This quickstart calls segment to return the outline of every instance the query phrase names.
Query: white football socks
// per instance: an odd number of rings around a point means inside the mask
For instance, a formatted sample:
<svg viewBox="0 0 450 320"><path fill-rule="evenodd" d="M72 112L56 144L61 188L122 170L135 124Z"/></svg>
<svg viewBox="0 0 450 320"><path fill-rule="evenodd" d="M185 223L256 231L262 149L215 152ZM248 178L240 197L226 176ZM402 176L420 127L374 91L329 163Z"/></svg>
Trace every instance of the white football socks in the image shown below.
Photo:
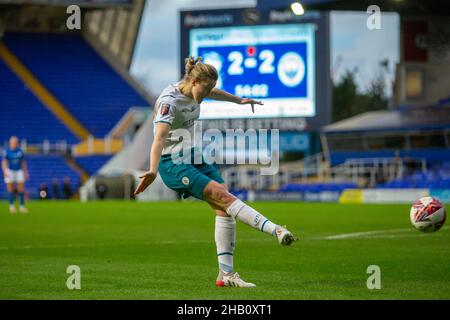
<svg viewBox="0 0 450 320"><path fill-rule="evenodd" d="M234 217L228 217L216 216L215 229L215 240L216 244L219 267L219 269L227 273L234 271L233 260L233 256L235 244L236 236L236 223Z"/></svg>
<svg viewBox="0 0 450 320"><path fill-rule="evenodd" d="M254 228L272 235L275 235L275 229L277 225L273 223L268 219L258 212L237 198L226 210L229 215L237 219Z"/></svg>

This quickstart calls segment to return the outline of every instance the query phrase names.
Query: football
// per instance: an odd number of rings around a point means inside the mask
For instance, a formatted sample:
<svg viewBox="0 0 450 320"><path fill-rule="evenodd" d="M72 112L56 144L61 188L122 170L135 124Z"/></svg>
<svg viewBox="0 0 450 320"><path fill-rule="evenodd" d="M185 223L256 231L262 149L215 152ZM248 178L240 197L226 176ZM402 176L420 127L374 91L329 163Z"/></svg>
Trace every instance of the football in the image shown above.
<svg viewBox="0 0 450 320"><path fill-rule="evenodd" d="M416 201L411 208L410 213L410 219L413 226L420 231L428 233L437 231L444 225L446 218L446 212L444 207L440 201L435 198L431 197L423 197Z"/></svg>

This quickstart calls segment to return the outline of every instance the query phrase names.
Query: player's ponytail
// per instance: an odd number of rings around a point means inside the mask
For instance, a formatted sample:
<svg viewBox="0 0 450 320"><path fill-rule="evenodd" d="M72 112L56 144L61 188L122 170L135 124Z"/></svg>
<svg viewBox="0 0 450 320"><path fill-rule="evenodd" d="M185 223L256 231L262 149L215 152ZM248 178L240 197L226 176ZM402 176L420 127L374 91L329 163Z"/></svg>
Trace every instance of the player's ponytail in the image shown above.
<svg viewBox="0 0 450 320"><path fill-rule="evenodd" d="M201 62L202 58L201 56L195 58L191 56L191 57L185 59L185 71L184 80L188 80L193 78L201 81L206 80L210 80L217 81L218 77L218 73L214 66L207 64Z"/></svg>
<svg viewBox="0 0 450 320"><path fill-rule="evenodd" d="M189 77L189 76L197 63L200 61L201 61L202 57L198 56L200 57L194 58L193 56L189 56L191 57L185 59L185 77Z"/></svg>

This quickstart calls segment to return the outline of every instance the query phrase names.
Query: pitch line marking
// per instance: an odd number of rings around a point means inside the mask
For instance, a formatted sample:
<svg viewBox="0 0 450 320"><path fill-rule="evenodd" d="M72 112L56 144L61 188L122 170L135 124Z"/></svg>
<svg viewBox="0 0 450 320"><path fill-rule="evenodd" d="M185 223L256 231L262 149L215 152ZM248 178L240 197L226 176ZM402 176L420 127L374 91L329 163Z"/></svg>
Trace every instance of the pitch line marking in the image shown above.
<svg viewBox="0 0 450 320"><path fill-rule="evenodd" d="M363 232L347 233L328 236L310 238L310 239L321 240L337 240L341 239L362 238L370 238L383 237L390 238L414 236L423 236L425 233L412 233L410 232L414 229L409 228L405 228L401 229L395 229L379 230ZM410 233L410 235L400 235L397 233ZM446 229L450 228L448 226L441 229Z"/></svg>

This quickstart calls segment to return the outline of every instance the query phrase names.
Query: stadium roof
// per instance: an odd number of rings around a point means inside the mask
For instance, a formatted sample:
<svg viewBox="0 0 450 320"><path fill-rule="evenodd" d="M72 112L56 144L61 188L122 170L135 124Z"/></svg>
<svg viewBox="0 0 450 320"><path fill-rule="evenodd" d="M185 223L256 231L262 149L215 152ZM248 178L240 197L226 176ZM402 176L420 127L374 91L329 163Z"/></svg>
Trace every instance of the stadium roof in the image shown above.
<svg viewBox="0 0 450 320"><path fill-rule="evenodd" d="M450 128L450 108L423 108L419 109L404 111L397 110L387 111L371 111L322 127L321 131L325 133L337 133L369 131L408 130L432 128Z"/></svg>
<svg viewBox="0 0 450 320"><path fill-rule="evenodd" d="M390 11L397 12L401 14L420 14L443 15L450 13L450 5L449 1L435 0L401 0L403 1L395 0L275 0L257 0L257 8L261 10L287 8L294 2L300 2L306 10L336 10L359 11L366 11L369 6L374 5L378 5L382 11Z"/></svg>
<svg viewBox="0 0 450 320"><path fill-rule="evenodd" d="M76 5L86 7L96 7L119 6L127 6L131 7L133 0L0 0L0 4L17 5L41 5L58 6L62 6L66 7L70 5Z"/></svg>

